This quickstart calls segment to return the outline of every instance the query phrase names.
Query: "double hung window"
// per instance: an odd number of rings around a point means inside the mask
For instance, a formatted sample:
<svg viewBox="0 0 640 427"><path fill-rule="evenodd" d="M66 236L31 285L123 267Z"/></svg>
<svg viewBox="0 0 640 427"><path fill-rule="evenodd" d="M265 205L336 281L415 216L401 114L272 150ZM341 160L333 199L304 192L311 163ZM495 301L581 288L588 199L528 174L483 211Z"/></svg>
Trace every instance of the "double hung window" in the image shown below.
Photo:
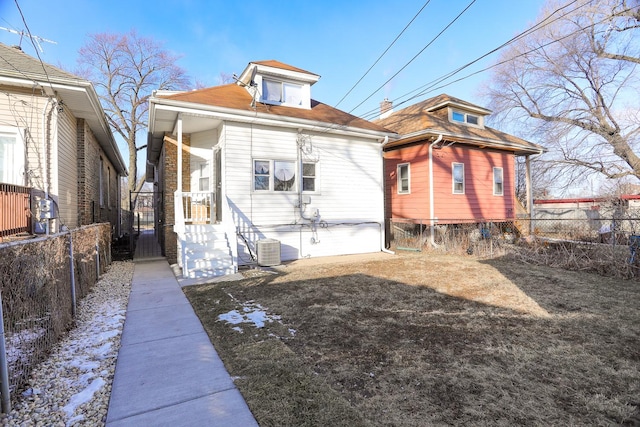
<svg viewBox="0 0 640 427"><path fill-rule="evenodd" d="M296 177L299 173L296 161L282 160L253 160L253 191L290 192L294 192L298 190L298 181ZM318 164L314 162L303 162L301 165L302 183L302 191L309 192L313 192L317 191Z"/></svg>
<svg viewBox="0 0 640 427"><path fill-rule="evenodd" d="M398 194L406 194L410 193L410 168L409 163L404 163L397 166L397 190Z"/></svg>
<svg viewBox="0 0 640 427"><path fill-rule="evenodd" d="M0 182L8 184L21 185L25 185L23 172L25 164L24 155L24 144L19 129L10 127L0 127Z"/></svg>
<svg viewBox="0 0 640 427"><path fill-rule="evenodd" d="M303 95L302 85L298 84L278 81L277 80L263 79L262 82L263 91L262 98L263 102L274 104L279 104L291 106L301 106Z"/></svg>
<svg viewBox="0 0 640 427"><path fill-rule="evenodd" d="M503 182L503 168L499 167L494 167L493 170L493 195L500 196L502 196L504 191Z"/></svg>
<svg viewBox="0 0 640 427"><path fill-rule="evenodd" d="M296 190L296 162L292 161L270 160L254 160L253 175L253 187L254 191L267 191L284 192Z"/></svg>
<svg viewBox="0 0 640 427"><path fill-rule="evenodd" d="M452 163L452 186L453 186L452 190L454 194L464 194L465 192L464 163Z"/></svg>

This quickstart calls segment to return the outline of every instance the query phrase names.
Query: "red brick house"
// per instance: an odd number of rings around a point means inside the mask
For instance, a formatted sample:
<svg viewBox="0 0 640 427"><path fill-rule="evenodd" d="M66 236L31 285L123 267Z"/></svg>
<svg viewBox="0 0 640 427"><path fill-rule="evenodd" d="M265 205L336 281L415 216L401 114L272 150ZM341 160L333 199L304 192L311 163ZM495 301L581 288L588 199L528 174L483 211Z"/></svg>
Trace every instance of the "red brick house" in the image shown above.
<svg viewBox="0 0 640 427"><path fill-rule="evenodd" d="M421 220L423 224L452 224L493 220L512 220L516 218L515 179L515 157L541 154L545 148L514 136L485 126L485 117L490 114L489 110L450 96L442 94L393 113L389 101L382 102L382 117L376 123L398 134L398 138L390 141L383 148L385 175L385 217L392 219L404 219Z"/></svg>

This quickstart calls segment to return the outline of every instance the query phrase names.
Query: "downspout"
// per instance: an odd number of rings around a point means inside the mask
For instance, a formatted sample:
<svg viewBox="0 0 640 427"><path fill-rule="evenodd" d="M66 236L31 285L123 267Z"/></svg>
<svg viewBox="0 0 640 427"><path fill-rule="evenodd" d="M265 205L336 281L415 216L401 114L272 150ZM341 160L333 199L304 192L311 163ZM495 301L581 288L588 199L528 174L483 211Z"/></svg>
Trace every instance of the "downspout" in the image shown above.
<svg viewBox="0 0 640 427"><path fill-rule="evenodd" d="M386 219L384 216L384 200L386 192L385 191L385 186L386 178L384 164L384 158L383 151L385 146L389 143L389 138L387 134L384 138L380 147L380 156L382 160L382 178L383 200L383 219L380 225L380 246L382 252L394 255L396 253L386 248Z"/></svg>
<svg viewBox="0 0 640 427"><path fill-rule="evenodd" d="M430 219L430 243L433 247L437 246L434 239L435 226L434 209L434 194L433 161L433 147L437 144L442 141L444 135L440 134L429 146L428 152L429 160L429 197Z"/></svg>

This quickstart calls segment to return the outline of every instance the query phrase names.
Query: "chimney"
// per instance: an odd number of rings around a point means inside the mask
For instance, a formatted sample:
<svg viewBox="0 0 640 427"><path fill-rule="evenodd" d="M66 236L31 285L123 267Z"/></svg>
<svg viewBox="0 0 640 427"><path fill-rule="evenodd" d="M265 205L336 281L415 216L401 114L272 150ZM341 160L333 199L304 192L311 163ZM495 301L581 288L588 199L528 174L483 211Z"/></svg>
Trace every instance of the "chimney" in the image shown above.
<svg viewBox="0 0 640 427"><path fill-rule="evenodd" d="M383 119L390 116L393 112L393 105L392 101L388 100L388 98L384 98L384 99L380 104L380 119Z"/></svg>

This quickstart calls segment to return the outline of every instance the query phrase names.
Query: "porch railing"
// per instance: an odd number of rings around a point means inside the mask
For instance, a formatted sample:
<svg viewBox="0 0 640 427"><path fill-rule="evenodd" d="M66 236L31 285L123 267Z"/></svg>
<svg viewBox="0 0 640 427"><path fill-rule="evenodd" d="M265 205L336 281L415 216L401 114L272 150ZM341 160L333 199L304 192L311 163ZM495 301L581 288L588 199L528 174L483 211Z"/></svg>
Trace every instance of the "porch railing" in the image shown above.
<svg viewBox="0 0 640 427"><path fill-rule="evenodd" d="M31 221L30 200L31 188L10 184L0 183L0 236L8 236L25 232L31 232Z"/></svg>
<svg viewBox="0 0 640 427"><path fill-rule="evenodd" d="M182 192L182 203L185 223L198 224L207 224L216 222L215 211L215 193L209 192Z"/></svg>

